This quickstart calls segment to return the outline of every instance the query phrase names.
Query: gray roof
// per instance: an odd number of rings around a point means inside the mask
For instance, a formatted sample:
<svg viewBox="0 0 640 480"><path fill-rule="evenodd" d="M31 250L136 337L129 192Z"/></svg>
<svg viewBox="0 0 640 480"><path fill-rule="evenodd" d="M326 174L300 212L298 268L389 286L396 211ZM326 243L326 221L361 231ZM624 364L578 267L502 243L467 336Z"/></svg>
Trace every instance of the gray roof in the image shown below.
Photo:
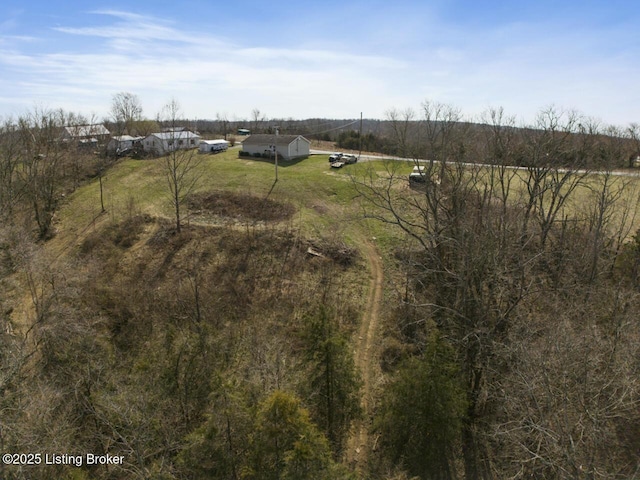
<svg viewBox="0 0 640 480"><path fill-rule="evenodd" d="M195 138L200 138L200 136L190 131L172 131L170 132L154 133L150 136L154 136L162 140L188 139Z"/></svg>
<svg viewBox="0 0 640 480"><path fill-rule="evenodd" d="M143 139L145 137L140 136L136 136L136 137L128 135L123 135L119 136L113 136L112 139L123 142L128 141L135 141Z"/></svg>
<svg viewBox="0 0 640 480"><path fill-rule="evenodd" d="M64 127L67 133L73 138L91 137L96 136L109 135L110 133L108 129L102 124L95 124L91 125L82 125L66 126Z"/></svg>
<svg viewBox="0 0 640 480"><path fill-rule="evenodd" d="M253 134L248 137L242 141L242 145L274 145L276 142L276 134ZM280 145L287 145L293 142L299 137L308 142L308 140L300 135L277 135L277 143Z"/></svg>

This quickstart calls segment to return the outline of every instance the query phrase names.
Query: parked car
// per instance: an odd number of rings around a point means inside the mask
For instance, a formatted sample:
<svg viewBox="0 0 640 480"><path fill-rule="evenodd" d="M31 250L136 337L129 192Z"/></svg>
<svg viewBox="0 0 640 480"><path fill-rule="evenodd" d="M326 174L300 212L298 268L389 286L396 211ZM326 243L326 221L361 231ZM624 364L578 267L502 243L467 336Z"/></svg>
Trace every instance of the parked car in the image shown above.
<svg viewBox="0 0 640 480"><path fill-rule="evenodd" d="M414 166L413 170L409 176L409 181L410 187L415 188L423 188L429 185L433 186L440 185L441 183L439 175L428 172L426 166Z"/></svg>
<svg viewBox="0 0 640 480"><path fill-rule="evenodd" d="M412 173L409 175L409 179L410 183L425 183L425 167L423 166L414 166L413 169Z"/></svg>
<svg viewBox="0 0 640 480"><path fill-rule="evenodd" d="M358 159L358 157L354 155L350 154L345 154L344 156L343 154L340 160L340 161L346 164L352 164L357 163Z"/></svg>
<svg viewBox="0 0 640 480"><path fill-rule="evenodd" d="M342 153L334 153L329 156L329 162L332 163L340 161L344 154Z"/></svg>

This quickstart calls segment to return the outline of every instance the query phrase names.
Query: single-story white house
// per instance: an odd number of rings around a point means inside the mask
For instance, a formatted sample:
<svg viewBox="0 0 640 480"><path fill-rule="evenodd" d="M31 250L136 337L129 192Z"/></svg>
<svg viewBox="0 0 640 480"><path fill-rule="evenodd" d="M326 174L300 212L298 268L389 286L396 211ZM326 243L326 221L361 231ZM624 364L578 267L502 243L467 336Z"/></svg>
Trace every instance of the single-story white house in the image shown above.
<svg viewBox="0 0 640 480"><path fill-rule="evenodd" d="M111 153L118 154L127 151L131 150L135 145L140 144L145 137L139 136L122 135L120 136L115 136L111 138L107 145L107 151Z"/></svg>
<svg viewBox="0 0 640 480"><path fill-rule="evenodd" d="M261 134L253 134L246 138L242 143L242 151L251 155L275 153L277 143L277 148L278 156L284 160L309 156L310 152L310 141L300 135L287 135Z"/></svg>
<svg viewBox="0 0 640 480"><path fill-rule="evenodd" d="M201 140L199 146L199 153L206 153L226 151L228 149L229 143L228 141L221 139L214 140Z"/></svg>
<svg viewBox="0 0 640 480"><path fill-rule="evenodd" d="M197 148L200 142L200 136L188 130L182 131L173 131L149 134L142 142L144 151L158 155L163 155L171 151L182 149L186 149Z"/></svg>

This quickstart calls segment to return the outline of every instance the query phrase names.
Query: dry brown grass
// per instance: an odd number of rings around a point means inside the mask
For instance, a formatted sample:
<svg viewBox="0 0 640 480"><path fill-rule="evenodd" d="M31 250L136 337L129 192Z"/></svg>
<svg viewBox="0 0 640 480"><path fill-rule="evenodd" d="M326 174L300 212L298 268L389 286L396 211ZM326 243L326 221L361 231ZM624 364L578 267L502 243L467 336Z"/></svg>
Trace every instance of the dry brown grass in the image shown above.
<svg viewBox="0 0 640 480"><path fill-rule="evenodd" d="M228 219L243 221L277 222L290 219L295 212L295 208L290 204L252 195L230 191L214 191L194 195L189 200L189 208L195 216L211 215Z"/></svg>

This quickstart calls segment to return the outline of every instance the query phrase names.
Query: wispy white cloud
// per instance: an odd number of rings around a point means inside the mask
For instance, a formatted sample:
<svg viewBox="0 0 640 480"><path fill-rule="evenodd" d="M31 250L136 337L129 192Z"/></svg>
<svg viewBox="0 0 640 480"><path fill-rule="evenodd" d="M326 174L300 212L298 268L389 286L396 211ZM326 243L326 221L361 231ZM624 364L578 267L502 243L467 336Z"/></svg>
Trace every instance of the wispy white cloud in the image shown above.
<svg viewBox="0 0 640 480"><path fill-rule="evenodd" d="M156 41L194 43L193 36L185 34L182 30L172 27L171 22L150 16L113 10L100 10L89 13L116 18L120 22L106 26L78 27L54 27L53 29L59 32L74 35L92 37L100 37L111 40L118 41L125 40L151 42Z"/></svg>
<svg viewBox="0 0 640 480"><path fill-rule="evenodd" d="M616 32L613 27L593 33L586 28L566 29L564 24L516 21L490 27L478 25L464 28L441 22L430 11L428 21L420 30L419 18L412 18L409 27L377 54L371 44L384 45L383 39L374 40L373 25L363 25L360 31L349 31L347 35L332 35L330 31L310 32L298 45L276 44L247 30L232 39L189 24L152 16L116 10L97 10L86 16L100 19L100 25L76 27L61 25L47 30L56 36L46 42L28 35L3 36L0 29L0 87L4 93L0 108L5 111L31 104L34 98L78 112L86 108L105 115L113 93L124 90L139 94L150 117L172 96L182 102L186 115L210 119L218 111L234 112L240 118L256 107L271 116L296 117L322 116L355 118L361 110L370 117L382 117L389 107L414 107L427 98L454 103L473 116L490 106L503 106L511 113L531 118L539 107L552 103L580 109L603 117L607 122L624 122L632 120L640 105L633 79L639 77L637 42L623 42L629 32ZM612 32L605 42L597 38L603 31ZM393 28L380 29L381 35L390 35Z"/></svg>
<svg viewBox="0 0 640 480"><path fill-rule="evenodd" d="M67 35L87 37L93 43L97 38L102 40L88 49L93 53L77 52L48 54L0 51L0 63L25 79L17 89L20 96L40 97L44 91L53 99L58 99L67 104L81 102L81 98L101 96L106 110L111 94L123 90L132 91L147 99L154 110L171 97L182 98L182 103L193 106L192 116L213 117L218 107L232 111L235 103L239 115L248 114L252 105L271 110L273 115L292 116L320 115L345 116L344 106L357 112L354 100L362 102L364 93L383 89L380 81L370 75L373 70L391 72L403 67L403 61L377 56L359 55L328 50L239 46L207 34L188 32L162 20L140 15L115 11L101 11L96 13L113 17L117 20L115 24L95 27L55 27L56 31Z"/></svg>

